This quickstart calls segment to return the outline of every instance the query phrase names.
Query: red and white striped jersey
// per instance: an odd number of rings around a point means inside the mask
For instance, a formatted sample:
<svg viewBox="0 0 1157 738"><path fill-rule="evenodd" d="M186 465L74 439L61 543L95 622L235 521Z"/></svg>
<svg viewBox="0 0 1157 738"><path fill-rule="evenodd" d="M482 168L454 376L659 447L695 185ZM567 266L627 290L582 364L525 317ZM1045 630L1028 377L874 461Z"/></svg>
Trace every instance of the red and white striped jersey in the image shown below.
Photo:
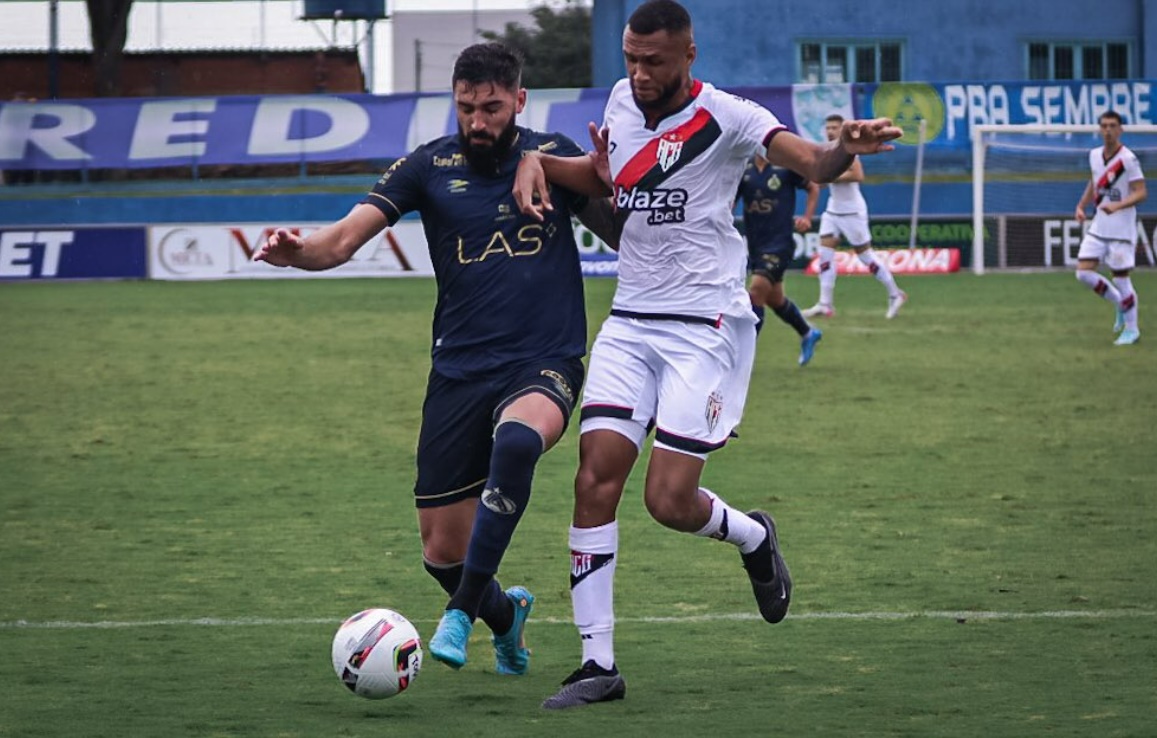
<svg viewBox="0 0 1157 738"><path fill-rule="evenodd" d="M733 222L732 211L737 186L751 154L764 150L772 135L785 128L773 114L756 103L719 90L710 84L694 81L691 100L682 109L662 119L655 128L648 128L643 114L634 100L628 79L617 82L608 99L603 123L609 131L609 157L616 209L626 221L620 241L618 281L613 303L614 310L644 314L683 315L715 319L722 315L751 315L750 301L745 288L747 249Z"/></svg>
<svg viewBox="0 0 1157 738"><path fill-rule="evenodd" d="M1088 232L1101 238L1111 240L1122 240L1135 243L1137 236L1137 215L1135 207L1124 208L1113 213L1106 213L1099 208L1106 201L1119 202L1129 194L1130 183L1144 178L1138 159L1130 149L1122 145L1113 157L1106 161L1103 146L1094 148L1088 153L1094 191L1096 212Z"/></svg>

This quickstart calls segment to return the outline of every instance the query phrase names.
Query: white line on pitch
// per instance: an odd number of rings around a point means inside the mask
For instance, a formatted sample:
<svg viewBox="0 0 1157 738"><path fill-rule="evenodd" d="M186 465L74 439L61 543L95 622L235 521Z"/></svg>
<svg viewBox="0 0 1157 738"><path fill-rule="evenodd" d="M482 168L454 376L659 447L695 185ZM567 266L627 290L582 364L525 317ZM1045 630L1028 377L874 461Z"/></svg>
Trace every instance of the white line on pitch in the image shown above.
<svg viewBox="0 0 1157 738"><path fill-rule="evenodd" d="M1151 618L1157 617L1157 611L1120 609L1115 610L1067 610L1032 612L986 611L859 612L808 612L790 615L789 621L847 620L858 621L894 621L928 619L937 620L1023 620ZM341 618L254 618L206 618L127 621L0 621L0 630L31 629L117 629L174 626L242 627L247 626L277 626L337 624ZM747 613L725 614L633 617L617 617L616 622L620 624L641 623L652 624L760 620L759 616ZM533 623L557 625L574 625L568 618L531 618ZM436 620L412 619L417 623L432 623Z"/></svg>

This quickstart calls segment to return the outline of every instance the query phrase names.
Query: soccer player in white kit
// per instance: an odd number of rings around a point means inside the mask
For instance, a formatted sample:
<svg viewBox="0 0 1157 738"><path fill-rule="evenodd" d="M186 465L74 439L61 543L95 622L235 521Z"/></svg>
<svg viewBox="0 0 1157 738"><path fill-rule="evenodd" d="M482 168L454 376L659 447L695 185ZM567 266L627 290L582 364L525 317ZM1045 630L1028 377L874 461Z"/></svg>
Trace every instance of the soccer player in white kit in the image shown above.
<svg viewBox="0 0 1157 738"><path fill-rule="evenodd" d="M1122 119L1116 111L1107 111L1098 118L1103 145L1089 151L1089 164L1092 175L1076 207L1075 218L1082 222L1088 219L1086 209L1092 203L1095 208L1095 214L1079 248L1076 278L1096 293L1116 306L1117 314L1114 331L1120 333L1114 345L1130 345L1139 342L1137 297L1129 275L1134 266L1137 235L1137 206L1147 198L1146 183L1136 155L1121 143ZM1102 261L1112 272L1112 283L1096 271Z"/></svg>
<svg viewBox="0 0 1157 738"><path fill-rule="evenodd" d="M859 187L865 176L862 164L857 160L834 181L828 185L829 197L821 218L819 234L821 239L818 251L818 272L820 295L817 304L803 311L804 317L832 317L834 313L834 289L837 276L835 253L843 238L852 246L858 258L888 291L888 306L885 317L892 320L907 300L907 294L899 288L886 264L875 256L871 243L867 205ZM837 140L845 119L838 114L831 114L825 120L825 129L828 140Z"/></svg>
<svg viewBox="0 0 1157 738"><path fill-rule="evenodd" d="M696 54L689 14L675 0L647 0L632 13L622 40L628 75L610 92L602 130L591 124L595 150L587 157L556 157L536 152L524 156L515 183L515 198L523 212L540 214L550 207L548 182L591 196L613 195L620 229L619 276L611 312L593 345L581 413L580 463L575 482L574 520L570 531L572 605L582 644L582 664L542 706L552 710L623 698L626 684L616 666L613 645L613 579L618 543L616 513L626 480L652 427L656 433L644 489L644 502L653 519L674 530L728 542L738 548L763 619L776 624L786 616L791 594L791 578L779 550L774 520L764 511L740 512L699 483L707 454L725 445L741 418L755 354L755 318L745 286L746 246L732 223L731 202L747 160L758 150L772 163L794 169L815 182L830 182L850 165L856 155L886 150L903 133L886 119L848 122L839 140L823 146L795 137L768 110L690 77Z"/></svg>

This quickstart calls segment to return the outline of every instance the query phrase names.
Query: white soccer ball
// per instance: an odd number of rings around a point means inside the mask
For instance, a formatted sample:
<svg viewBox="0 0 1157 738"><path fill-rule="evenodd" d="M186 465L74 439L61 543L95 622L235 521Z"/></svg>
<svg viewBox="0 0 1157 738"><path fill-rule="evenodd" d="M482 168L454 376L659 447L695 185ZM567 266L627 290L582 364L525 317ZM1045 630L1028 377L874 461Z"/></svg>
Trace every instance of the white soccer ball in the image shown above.
<svg viewBox="0 0 1157 738"><path fill-rule="evenodd" d="M332 661L335 672L344 685L355 694L370 699L382 699L394 696L408 688L418 676L422 663L423 651L418 631L403 615L390 609L376 608L362 611L346 619L337 630L332 643Z"/></svg>

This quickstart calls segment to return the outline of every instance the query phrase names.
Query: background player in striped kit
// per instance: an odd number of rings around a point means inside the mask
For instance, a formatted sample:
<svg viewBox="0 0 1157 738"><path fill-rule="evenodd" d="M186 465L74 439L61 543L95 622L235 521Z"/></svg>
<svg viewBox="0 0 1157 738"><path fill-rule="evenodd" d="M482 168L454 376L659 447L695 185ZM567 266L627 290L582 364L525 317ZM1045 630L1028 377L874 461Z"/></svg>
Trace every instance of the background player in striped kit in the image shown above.
<svg viewBox="0 0 1157 738"><path fill-rule="evenodd" d="M1086 209L1091 203L1095 208L1095 214L1079 248L1076 278L1096 293L1116 306L1117 314L1114 330L1120 333L1114 345L1131 345L1140 340L1137 315L1137 297L1130 276L1135 260L1137 229L1136 206L1147 198L1147 189L1142 170L1135 154L1121 143L1122 119L1116 111L1107 111L1098 118L1103 145L1089 151L1089 164L1092 175L1076 207L1075 218L1082 222L1088 219ZM1095 270L1103 260L1113 274L1111 283Z"/></svg>
<svg viewBox="0 0 1157 738"><path fill-rule="evenodd" d="M877 257L872 249L867 206L860 189L865 174L861 163L857 158L848 169L829 185L829 198L821 219L818 269L819 273L820 295L817 304L803 311L804 317L830 317L834 315L834 291L837 273L834 257L843 237L852 246L858 258L888 290L887 319L894 318L907 299L906 293L899 289L887 265ZM826 117L825 130L829 141L838 140L845 119L836 113Z"/></svg>

